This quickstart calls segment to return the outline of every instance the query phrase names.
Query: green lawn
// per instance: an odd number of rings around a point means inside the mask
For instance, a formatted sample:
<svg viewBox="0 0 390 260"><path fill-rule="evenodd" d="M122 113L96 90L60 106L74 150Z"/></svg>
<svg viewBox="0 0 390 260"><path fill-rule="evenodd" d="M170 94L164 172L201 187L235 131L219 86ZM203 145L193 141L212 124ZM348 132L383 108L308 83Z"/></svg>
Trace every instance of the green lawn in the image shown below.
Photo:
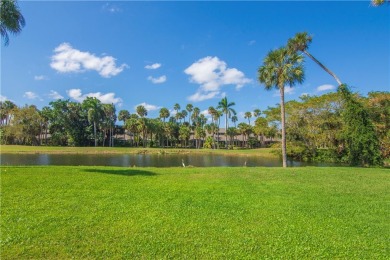
<svg viewBox="0 0 390 260"><path fill-rule="evenodd" d="M31 146L9 145L0 145L0 153L30 153L53 154L97 154L101 153L114 154L137 154L144 153L148 154L167 153L208 153L232 155L255 155L271 157L276 157L278 156L271 152L275 149L268 148L254 149L239 149L235 150L217 149L207 149L163 148L146 148L138 147L134 148L120 147L70 147L48 146Z"/></svg>
<svg viewBox="0 0 390 260"><path fill-rule="evenodd" d="M83 258L161 259L170 258L187 259L263 259L267 258L302 259L334 258L359 259L388 259L390 254L390 173L389 169L349 168L135 168L102 167L1 167L1 259L56 259Z"/></svg>

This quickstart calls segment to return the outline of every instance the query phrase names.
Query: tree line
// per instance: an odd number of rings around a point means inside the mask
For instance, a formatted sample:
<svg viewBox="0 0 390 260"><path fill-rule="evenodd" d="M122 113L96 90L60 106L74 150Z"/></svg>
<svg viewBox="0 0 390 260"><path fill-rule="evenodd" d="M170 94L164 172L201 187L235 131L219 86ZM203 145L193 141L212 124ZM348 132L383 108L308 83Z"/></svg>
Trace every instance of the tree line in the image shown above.
<svg viewBox="0 0 390 260"><path fill-rule="evenodd" d="M224 149L237 147L242 148L267 147L266 139L281 139L281 105L270 107L262 111L258 110L244 112L245 122L238 122L237 114L234 108L235 103L229 101L225 96L215 107L210 106L207 110L210 120L202 113L200 108L189 104L182 108L179 103L174 104L171 109L161 107L158 118L149 118L147 109L141 105L136 108L136 114L125 110L116 111L115 104L103 104L96 98L88 97L81 103L68 100L56 100L39 110L34 104L19 107L9 100L0 103L0 144L46 145L63 146L104 146L167 147ZM357 165L366 164L381 164L381 158L390 158L390 92L371 92L365 97L352 93L350 99L354 100L352 106L348 104L341 90L337 92L316 96L303 95L299 100L293 100L285 103L287 156L299 160L309 160L345 162ZM367 161L370 151L359 146L359 139L365 139L371 145L379 144L371 150L378 151L373 162ZM367 117L366 126L360 126L358 121L363 117ZM281 147L280 141L273 143L273 147ZM358 110L366 115L354 116ZM227 119L225 125L221 125L221 118ZM241 137L241 143L236 143L237 136ZM122 121L124 125L116 125L117 121ZM367 124L373 131L366 131ZM348 121L355 121L348 125Z"/></svg>

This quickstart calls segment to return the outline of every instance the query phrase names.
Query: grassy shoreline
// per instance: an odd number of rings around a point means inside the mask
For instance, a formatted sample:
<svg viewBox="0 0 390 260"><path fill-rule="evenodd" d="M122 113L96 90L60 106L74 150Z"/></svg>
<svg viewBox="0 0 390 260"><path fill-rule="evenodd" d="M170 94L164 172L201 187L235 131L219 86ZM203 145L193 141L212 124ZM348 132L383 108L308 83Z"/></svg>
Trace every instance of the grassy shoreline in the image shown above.
<svg viewBox="0 0 390 260"><path fill-rule="evenodd" d="M274 150L270 148L252 149L228 150L224 149L196 149L174 148L146 148L138 147L134 148L122 147L65 147L43 146L31 146L9 145L1 145L0 149L0 153L17 154L102 154L100 153L107 154L212 154L241 155L250 155L276 158L278 156L271 152Z"/></svg>
<svg viewBox="0 0 390 260"><path fill-rule="evenodd" d="M1 167L2 212L1 231L1 259L45 259L94 258L161 259L173 258L210 259L253 259L276 258L296 259L339 258L362 259L387 259L390 248L388 242L390 238L388 217L390 213L389 202L390 171L385 169L349 168L318 168L312 167L294 168L145 168L35 166L31 167Z"/></svg>

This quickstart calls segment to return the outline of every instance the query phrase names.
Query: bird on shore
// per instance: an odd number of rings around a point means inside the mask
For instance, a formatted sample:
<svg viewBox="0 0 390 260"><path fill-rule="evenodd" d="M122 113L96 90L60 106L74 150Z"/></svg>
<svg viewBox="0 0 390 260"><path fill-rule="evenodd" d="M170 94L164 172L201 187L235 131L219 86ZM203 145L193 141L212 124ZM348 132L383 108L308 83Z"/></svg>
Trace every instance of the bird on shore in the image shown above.
<svg viewBox="0 0 390 260"><path fill-rule="evenodd" d="M185 167L186 167L183 159L182 160L182 166Z"/></svg>

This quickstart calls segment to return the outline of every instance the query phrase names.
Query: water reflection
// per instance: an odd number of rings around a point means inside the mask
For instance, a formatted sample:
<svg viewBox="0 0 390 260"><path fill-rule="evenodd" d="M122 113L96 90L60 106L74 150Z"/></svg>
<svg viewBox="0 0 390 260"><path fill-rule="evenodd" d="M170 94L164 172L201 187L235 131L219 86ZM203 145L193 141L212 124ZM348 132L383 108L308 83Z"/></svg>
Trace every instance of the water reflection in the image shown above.
<svg viewBox="0 0 390 260"><path fill-rule="evenodd" d="M61 154L1 154L1 165L63 165L76 166L80 165L87 166L114 166L129 167L133 166L142 167L182 167L182 159L186 166L191 165L197 167L239 167L243 166L252 167L256 167L260 166L267 167L281 167L282 163L278 158L267 158L255 156L234 156L207 154L175 154L173 155L145 154L103 155ZM314 163L289 161L287 166L337 166L336 164Z"/></svg>

